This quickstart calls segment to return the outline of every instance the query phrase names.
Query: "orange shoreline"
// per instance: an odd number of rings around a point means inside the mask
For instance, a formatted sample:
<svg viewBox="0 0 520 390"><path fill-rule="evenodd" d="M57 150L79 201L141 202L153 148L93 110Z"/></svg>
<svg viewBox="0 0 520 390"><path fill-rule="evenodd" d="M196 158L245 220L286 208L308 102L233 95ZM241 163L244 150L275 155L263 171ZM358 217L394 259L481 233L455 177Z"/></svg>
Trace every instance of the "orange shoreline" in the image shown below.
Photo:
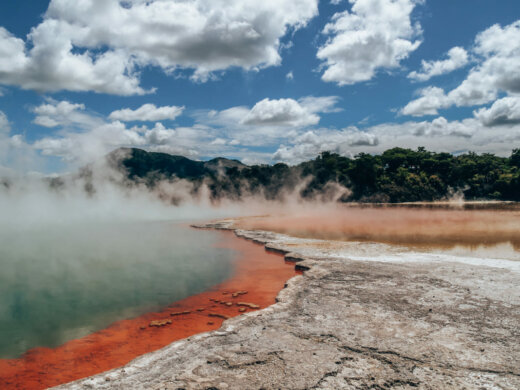
<svg viewBox="0 0 520 390"><path fill-rule="evenodd" d="M0 359L0 390L23 389L37 390L59 385L123 366L139 356L162 348L175 341L200 333L218 329L221 325L225 317L233 317L256 309L256 304L261 309L275 303L275 298L287 280L296 274L293 263L284 262L282 255L265 251L263 245L256 244L237 237L230 231L220 231L222 238L220 245L237 250L238 254L235 260L234 274L231 278L207 291L176 302L159 312L148 313L135 318L116 322L107 328L76 340L72 340L56 348L34 348L18 359ZM252 307L236 305L238 302L253 303ZM215 313L223 317L209 316Z"/></svg>

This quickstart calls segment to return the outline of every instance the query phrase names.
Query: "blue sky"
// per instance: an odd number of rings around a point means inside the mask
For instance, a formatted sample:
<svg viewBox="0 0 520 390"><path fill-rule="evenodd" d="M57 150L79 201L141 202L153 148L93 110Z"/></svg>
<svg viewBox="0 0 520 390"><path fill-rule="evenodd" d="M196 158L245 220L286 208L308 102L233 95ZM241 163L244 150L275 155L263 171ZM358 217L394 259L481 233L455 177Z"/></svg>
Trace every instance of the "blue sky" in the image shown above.
<svg viewBox="0 0 520 390"><path fill-rule="evenodd" d="M284 161L292 164L315 156L328 149L351 157L361 152L376 153L397 146L461 153L468 150L509 155L513 147L520 147L520 2L513 0L434 1L430 0L266 0L261 2L250 0L131 0L39 1L3 1L0 7L0 165L5 169L50 172L65 171L96 159L118 146L130 146L206 159L217 156L235 157L247 163Z"/></svg>

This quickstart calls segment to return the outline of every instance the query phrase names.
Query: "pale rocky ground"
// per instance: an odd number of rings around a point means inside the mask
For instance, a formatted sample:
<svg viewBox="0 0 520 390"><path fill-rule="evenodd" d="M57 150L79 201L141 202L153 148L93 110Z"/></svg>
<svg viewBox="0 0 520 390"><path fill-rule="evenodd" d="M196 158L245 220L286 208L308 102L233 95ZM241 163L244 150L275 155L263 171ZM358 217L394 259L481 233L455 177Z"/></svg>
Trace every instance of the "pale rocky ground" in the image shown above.
<svg viewBox="0 0 520 390"><path fill-rule="evenodd" d="M272 307L225 321L220 330L199 335L172 344L158 351L138 358L125 367L59 387L60 389L372 389L520 389L520 263L506 260L488 261L464 258L417 255L418 261L413 261L414 254L401 252L398 248L377 244L358 244L298 239L268 232L236 231L238 235L266 244L268 248L286 253L305 273L290 280ZM211 225L218 228L230 228L230 221Z"/></svg>

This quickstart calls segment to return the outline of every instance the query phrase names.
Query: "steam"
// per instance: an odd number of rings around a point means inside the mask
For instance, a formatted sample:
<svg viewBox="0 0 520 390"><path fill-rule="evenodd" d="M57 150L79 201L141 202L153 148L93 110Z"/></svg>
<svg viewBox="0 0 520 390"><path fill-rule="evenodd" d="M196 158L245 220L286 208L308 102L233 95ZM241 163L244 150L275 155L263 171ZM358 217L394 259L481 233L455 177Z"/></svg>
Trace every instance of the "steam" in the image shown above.
<svg viewBox="0 0 520 390"><path fill-rule="evenodd" d="M456 205L463 205L465 201L465 199L464 192L470 189L470 186L466 185L464 187L456 189L454 189L450 187L448 189L447 199L449 203Z"/></svg>
<svg viewBox="0 0 520 390"><path fill-rule="evenodd" d="M121 174L103 165L90 170L87 174L58 177L24 176L13 176L0 182L0 229L16 229L39 228L51 225L103 222L150 221L195 219L221 215L218 210L189 202L180 207L174 207L160 200L160 192L173 191L163 186L152 192L142 185L127 187L122 184ZM179 185L180 192L186 190Z"/></svg>
<svg viewBox="0 0 520 390"><path fill-rule="evenodd" d="M240 197L214 199L206 183L194 182L172 178L153 179L153 185L149 185L152 178L136 179L129 179L119 163L127 156L123 150L99 163L88 165L77 172L56 176L45 176L38 174L30 174L20 175L13 172L4 172L0 179L0 234L6 230L42 229L51 226L113 222L164 221L195 221L237 216L259 215L267 213L277 213L288 210L311 209L319 205L336 203L341 197L349 196L350 191L336 183L329 183L320 193L304 199L301 194L312 178L295 178L294 182L279 189L273 194L263 188L257 189L251 188L246 182L234 184L239 188Z"/></svg>
<svg viewBox="0 0 520 390"><path fill-rule="evenodd" d="M239 222L242 228L270 230L297 236L337 240L373 241L420 246L443 247L491 245L510 243L516 249L520 248L520 209L513 205L506 209L468 209L460 191L453 192L444 206L415 208L349 205L341 204L340 200L348 198L350 190L336 183L328 183L320 193L305 194L313 177L297 178L273 191L264 187L251 188L251 182L233 183L238 189L234 198L213 198L208 183L167 178L129 179L119 163L126 157L124 150L104 161L87 166L77 173L53 177L45 177L37 175L13 176L0 179L0 232L29 229L40 229L55 225L94 224L99 223L153 221L195 221L242 216L269 215L269 217L246 219Z"/></svg>
<svg viewBox="0 0 520 390"><path fill-rule="evenodd" d="M82 223L155 221L176 220L195 220L203 218L216 218L229 214L235 215L238 211L215 208L210 205L192 202L186 203L181 207L175 207L160 200L157 194L140 187L130 189L122 188L109 181L95 181L95 193L89 193L85 188L83 183L71 181L65 183L64 187L58 189L50 187L46 182L38 179L30 179L11 184L0 192L0 213L2 217L0 224L0 229L14 229L43 228L50 225L62 225ZM157 191L166 191L163 187Z"/></svg>

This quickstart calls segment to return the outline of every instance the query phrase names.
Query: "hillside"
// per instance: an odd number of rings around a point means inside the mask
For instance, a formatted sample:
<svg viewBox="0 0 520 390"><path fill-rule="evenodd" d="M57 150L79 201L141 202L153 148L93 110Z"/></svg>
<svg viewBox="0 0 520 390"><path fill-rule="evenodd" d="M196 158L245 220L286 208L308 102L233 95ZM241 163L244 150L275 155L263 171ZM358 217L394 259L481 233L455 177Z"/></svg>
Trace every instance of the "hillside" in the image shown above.
<svg viewBox="0 0 520 390"><path fill-rule="evenodd" d="M267 199L278 199L289 193L296 193L305 199L322 198L337 199L341 201L380 202L404 202L441 200L459 196L469 200L490 199L520 201L520 149L515 149L509 158L499 157L489 154L468 153L457 156L447 153L434 153L421 148L416 150L393 148L380 155L361 154L352 159L325 151L315 159L293 166L284 164L247 166L236 160L218 158L205 162L191 160L185 157L134 149L126 149L120 167L130 181L143 181L152 188L161 180L184 179L193 183L196 192L203 183L209 188L212 199L217 200L222 198L237 199L247 196L261 196Z"/></svg>

